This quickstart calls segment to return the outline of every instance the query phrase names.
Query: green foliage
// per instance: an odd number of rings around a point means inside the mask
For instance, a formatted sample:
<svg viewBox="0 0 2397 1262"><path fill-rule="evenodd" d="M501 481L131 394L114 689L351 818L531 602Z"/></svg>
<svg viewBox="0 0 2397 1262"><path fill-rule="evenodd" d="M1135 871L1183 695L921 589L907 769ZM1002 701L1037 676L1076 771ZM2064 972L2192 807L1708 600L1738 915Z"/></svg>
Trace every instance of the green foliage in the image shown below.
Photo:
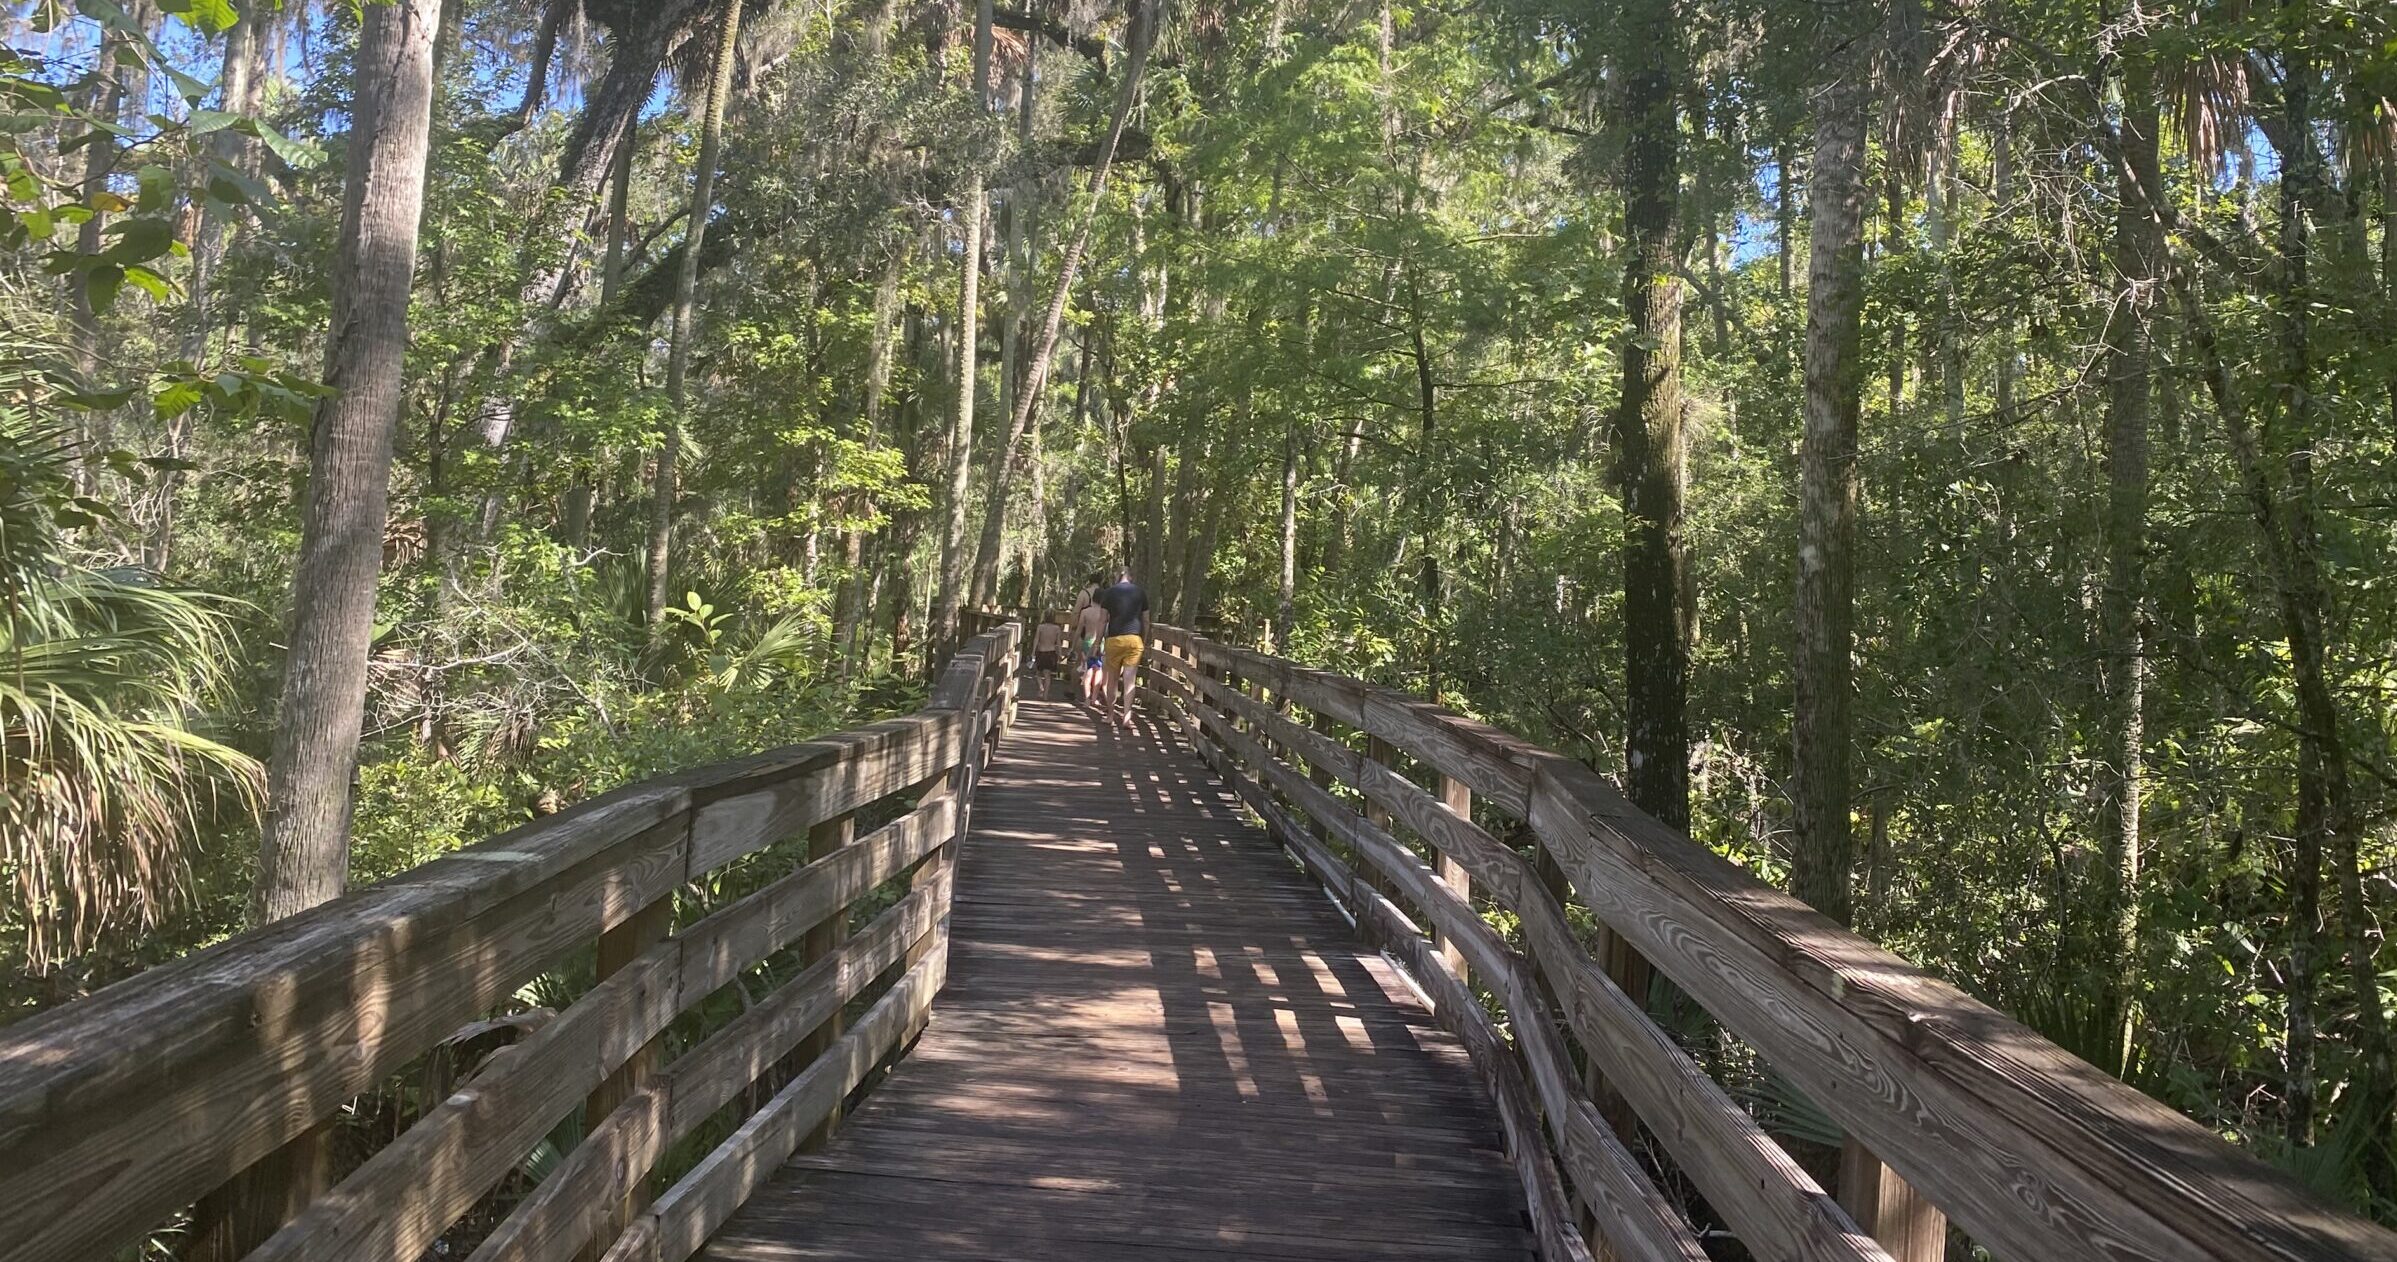
<svg viewBox="0 0 2397 1262"><path fill-rule="evenodd" d="M0 556L0 867L10 878L9 898L0 917L26 963L34 968L159 925L186 889L191 843L222 816L254 808L261 772L252 759L202 734L192 721L224 694L236 615L224 602L132 572L89 568L70 553L63 532L104 525L110 510L71 489L77 459L70 439L37 417L52 400L37 377L6 374L20 356L0 366Z"/></svg>

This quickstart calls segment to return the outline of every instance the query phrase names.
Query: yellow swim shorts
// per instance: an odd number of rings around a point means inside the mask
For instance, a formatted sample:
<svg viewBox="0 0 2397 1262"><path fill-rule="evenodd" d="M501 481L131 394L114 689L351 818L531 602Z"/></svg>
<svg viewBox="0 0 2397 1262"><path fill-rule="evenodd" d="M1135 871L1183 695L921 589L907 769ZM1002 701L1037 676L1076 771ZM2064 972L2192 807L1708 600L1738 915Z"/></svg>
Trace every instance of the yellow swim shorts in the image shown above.
<svg viewBox="0 0 2397 1262"><path fill-rule="evenodd" d="M1145 638L1139 635L1108 636L1104 642L1105 668L1111 672L1139 665L1143 658Z"/></svg>

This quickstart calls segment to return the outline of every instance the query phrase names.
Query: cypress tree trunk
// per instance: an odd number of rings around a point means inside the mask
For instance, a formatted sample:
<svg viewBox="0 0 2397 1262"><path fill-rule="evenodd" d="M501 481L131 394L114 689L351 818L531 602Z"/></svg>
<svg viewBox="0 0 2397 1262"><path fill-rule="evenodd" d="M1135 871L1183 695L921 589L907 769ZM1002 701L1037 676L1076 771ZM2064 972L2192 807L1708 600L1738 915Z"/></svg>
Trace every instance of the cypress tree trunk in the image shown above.
<svg viewBox="0 0 2397 1262"><path fill-rule="evenodd" d="M1800 520L1794 617L1798 631L1793 722L1794 846L1791 880L1793 894L1843 924L1851 918L1850 870L1853 862L1851 725L1854 543L1859 492L1857 453L1862 382L1861 333L1865 139L1870 82L1862 67L1851 64L1848 73L1826 85L1817 94L1817 135L1812 169L1808 314L1804 358L1803 430L1800 448Z"/></svg>
<svg viewBox="0 0 2397 1262"><path fill-rule="evenodd" d="M1989 334L1997 349L1993 401L2000 430L2011 430L2021 363L2014 329L2001 326ZM1998 215L2007 213L2012 192L2014 162L2011 113L2000 114L1992 141L1991 194Z"/></svg>
<svg viewBox="0 0 2397 1262"><path fill-rule="evenodd" d="M967 228L961 266L958 361L958 393L949 446L945 515L932 631L935 645L945 647L958 642L959 612L964 596L965 540L970 484L972 427L978 371L980 282L986 218L984 175L978 160L969 178L961 210ZM974 98L978 107L986 106L989 93L993 11L992 0L979 0L974 38Z"/></svg>
<svg viewBox="0 0 2397 1262"><path fill-rule="evenodd" d="M875 288L862 412L867 445L881 448L887 441L883 423L895 338L900 276L900 254L896 249L889 251ZM853 522L844 532L843 552L846 569L837 595L834 620L835 638L844 672L855 671L862 626L870 616L869 575L865 560L865 526ZM858 515L862 518L873 506L868 503Z"/></svg>
<svg viewBox="0 0 2397 1262"><path fill-rule="evenodd" d="M1628 14L1623 89L1628 136L1622 169L1630 252L1624 283L1624 309L1631 326L1623 351L1624 382L1615 435L1623 510L1625 693L1628 713L1625 782L1632 802L1677 829L1688 825L1687 629L1682 598L1687 563L1684 512L1684 454L1680 367L1682 295L1677 237L1679 164L1675 14L1670 0L1638 0Z"/></svg>
<svg viewBox="0 0 2397 1262"><path fill-rule="evenodd" d="M2397 1152L2392 1152L2392 1108L2397 1105L2397 1051L2380 999L2376 928L2363 886L2359 835L2363 825L2355 804L2341 714L2327 675L2332 598L2321 564L2321 535L2315 521L2314 447L2325 431L2324 418L2313 387L2311 324L2316 303L2309 212L2323 203L2325 179L2311 105L2317 71L2309 48L2316 37L2304 0L2284 0L2281 7L2285 70L2282 97L2285 134L2302 139L2284 159L2279 208L2280 292L2277 297L2282 357L2278 385L2286 442L2285 537L2275 569L2295 688L2299 740L2296 872L2292 873L2292 974L2302 951L2310 987L2314 933L2319 922L2320 865L2327 857L2336 881L2341 931L2356 1010L2359 1067L2342 1104L2357 1119L2363 1169L2375 1195L2397 1195Z"/></svg>
<svg viewBox="0 0 2397 1262"><path fill-rule="evenodd" d="M659 627L668 598L670 560L681 436L687 413L687 375L695 322L695 292L707 223L713 204L713 188L726 104L731 90L741 18L742 0L727 0L705 105L685 242L675 283L667 374L668 427L657 453L647 557L647 619L653 635Z"/></svg>
<svg viewBox="0 0 2397 1262"><path fill-rule="evenodd" d="M222 205L214 199L201 199L199 220L191 242L192 262L186 283L186 323L180 342L180 356L196 364L202 360L213 332L212 285L225 248L226 229ZM259 19L246 4L235 3L236 22L225 31L218 109L242 115L256 111L258 87L256 70L262 43ZM145 544L145 566L163 574L171 563L177 494L182 473L170 467L158 475L153 493L153 516ZM167 420L163 454L176 461L185 457L194 413L187 411ZM237 131L226 127L210 136L210 147L222 160L239 161L247 144Z"/></svg>
<svg viewBox="0 0 2397 1262"><path fill-rule="evenodd" d="M365 8L342 232L329 288L334 296L325 381L339 392L321 403L315 415L287 664L269 767L269 795L252 911L260 922L286 917L339 895L346 882L351 793L367 683L367 667L387 510L393 441L403 395L402 373L429 141L433 51L441 0L398 0Z"/></svg>
<svg viewBox="0 0 2397 1262"><path fill-rule="evenodd" d="M980 604L995 590L1006 510L1009 502L1016 453L1040 400L1059 336L1063 313L1103 200L1114 158L1146 66L1151 25L1146 6L1137 6L1132 19L1131 47L1113 114L1094 169L1088 207L1065 252L1036 343L1014 395L1008 429L992 455L991 474L973 581L973 599Z"/></svg>
<svg viewBox="0 0 2397 1262"><path fill-rule="evenodd" d="M2123 1031L2116 1052L2127 1058L2137 983L2138 900L2144 692L2148 670L2144 566L2149 467L2154 306L2164 247L2163 232L2149 199L2162 197L2158 148L2158 111L2145 50L2134 50L2125 64L2121 85L2123 104L2114 251L2118 288L2107 339L2108 427L2108 493L2103 525L2107 572L2100 610L2102 721L2098 779L2101 843L2105 860L2099 904L2099 979Z"/></svg>
<svg viewBox="0 0 2397 1262"><path fill-rule="evenodd" d="M92 118L111 125L120 121L125 113L138 58L129 35L105 27L99 50L101 77L94 87L89 107ZM78 276L68 282L68 354L78 377L93 386L101 369L101 332L87 276ZM103 189L115 167L119 150L115 133L102 126L93 126L83 135L81 185L85 198ZM96 409L78 414L79 443L87 454L107 448L113 440L108 411ZM95 212L77 228L76 251L89 258L104 249L105 216ZM75 467L76 484L86 493L93 491L93 466L79 463Z"/></svg>
<svg viewBox="0 0 2397 1262"><path fill-rule="evenodd" d="M1784 301L1792 296L1794 273L1794 186L1795 145L1785 142L1778 148L1775 208L1775 221L1777 248L1777 292Z"/></svg>
<svg viewBox="0 0 2397 1262"><path fill-rule="evenodd" d="M1276 633L1270 648L1276 653L1285 655L1290 651L1295 613L1295 596L1297 565L1297 495L1299 483L1299 449L1296 417L1286 418L1285 436L1281 474L1281 494L1279 524L1279 564L1275 621Z"/></svg>

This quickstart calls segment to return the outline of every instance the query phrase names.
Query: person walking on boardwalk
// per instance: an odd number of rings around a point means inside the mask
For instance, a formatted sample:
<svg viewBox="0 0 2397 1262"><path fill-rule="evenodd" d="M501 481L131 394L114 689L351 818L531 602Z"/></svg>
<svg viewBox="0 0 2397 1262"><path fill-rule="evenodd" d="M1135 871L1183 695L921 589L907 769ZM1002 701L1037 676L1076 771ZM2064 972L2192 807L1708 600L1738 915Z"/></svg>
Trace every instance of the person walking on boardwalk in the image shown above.
<svg viewBox="0 0 2397 1262"><path fill-rule="evenodd" d="M1130 729L1134 673L1142 659L1146 638L1149 603L1145 590L1132 581L1130 569L1119 570L1116 582L1095 594L1094 603L1105 611L1107 619L1103 666L1105 687L1111 695L1118 727ZM1102 722L1108 715L1103 700L1100 715Z"/></svg>
<svg viewBox="0 0 2397 1262"><path fill-rule="evenodd" d="M1032 640L1034 666L1039 682L1039 695L1044 700L1048 698L1051 675L1062 675L1065 670L1066 656L1069 650L1067 630L1060 616L1050 615L1042 618L1034 632Z"/></svg>
<svg viewBox="0 0 2397 1262"><path fill-rule="evenodd" d="M1104 641L1107 632L1108 614L1096 601L1100 576L1094 574L1092 587L1084 594L1081 605L1076 611L1076 645L1082 668L1080 678L1081 702L1096 710L1104 701Z"/></svg>

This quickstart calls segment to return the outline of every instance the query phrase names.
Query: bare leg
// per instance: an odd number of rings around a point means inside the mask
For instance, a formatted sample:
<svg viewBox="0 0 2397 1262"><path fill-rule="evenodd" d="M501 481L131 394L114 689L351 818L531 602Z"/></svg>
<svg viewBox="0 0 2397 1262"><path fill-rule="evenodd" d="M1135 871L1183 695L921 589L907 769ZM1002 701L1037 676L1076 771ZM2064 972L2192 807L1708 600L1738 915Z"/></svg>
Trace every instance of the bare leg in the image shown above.
<svg viewBox="0 0 2397 1262"><path fill-rule="evenodd" d="M1120 726L1127 729L1131 727L1136 674L1138 667L1134 665L1127 665L1120 670L1116 691Z"/></svg>

